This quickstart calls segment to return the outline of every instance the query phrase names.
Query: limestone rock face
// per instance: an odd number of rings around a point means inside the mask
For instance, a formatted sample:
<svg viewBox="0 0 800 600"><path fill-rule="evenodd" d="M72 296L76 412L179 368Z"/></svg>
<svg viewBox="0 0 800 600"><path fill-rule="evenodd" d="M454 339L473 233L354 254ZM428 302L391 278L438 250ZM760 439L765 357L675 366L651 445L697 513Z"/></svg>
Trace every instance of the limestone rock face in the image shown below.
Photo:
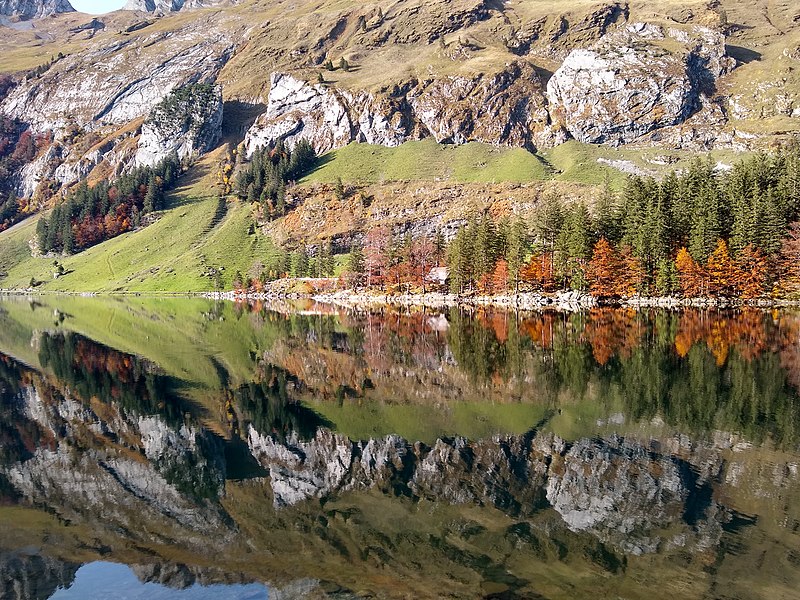
<svg viewBox="0 0 800 600"><path fill-rule="evenodd" d="M522 61L511 64L501 71L494 74L471 77L452 77L422 83L408 94L409 102L416 117L439 142L462 143L473 140L499 145L531 147L536 136L547 129L549 122L542 82L530 64Z"/></svg>
<svg viewBox="0 0 800 600"><path fill-rule="evenodd" d="M213 0L129 0L123 7L123 10L139 11L160 14L164 14L172 12L177 12L182 10L212 6L220 2Z"/></svg>
<svg viewBox="0 0 800 600"><path fill-rule="evenodd" d="M6 16L17 17L24 19L39 18L61 13L74 12L74 9L68 0L0 0L0 15Z"/></svg>
<svg viewBox="0 0 800 600"><path fill-rule="evenodd" d="M391 93L375 94L334 89L321 84L311 84L284 73L273 73L266 111L249 130L245 141L248 152L282 138L291 146L299 139L307 139L319 153L357 141L394 147L406 141L432 136L439 142L462 144L472 140L496 145L533 147L552 145L558 138L551 129L541 80L529 63L517 61L497 72L469 77L461 76L410 82L396 86Z"/></svg>
<svg viewBox="0 0 800 600"><path fill-rule="evenodd" d="M191 83L213 82L233 50L233 43L226 35L209 32L201 37L199 31L186 31L176 35L161 32L139 38L124 39L59 60L39 78L29 80L13 89L0 105L0 112L29 124L33 132L55 131L57 139L70 122L76 122L88 130L123 124L144 116L172 90ZM154 45L158 48L158 59L152 62L144 59Z"/></svg>
<svg viewBox="0 0 800 600"><path fill-rule="evenodd" d="M583 142L620 144L630 142L653 130L679 124L702 107L701 97L712 93L715 80L733 65L725 56L723 35L698 26L690 33L672 29L666 32L658 26L647 24L633 24L608 34L591 47L573 50L548 82L547 93L552 118L563 125L575 139ZM680 51L666 49L676 42L680 45Z"/></svg>
<svg viewBox="0 0 800 600"><path fill-rule="evenodd" d="M177 90L155 107L143 125L135 160L137 166L153 166L174 152L181 159L206 152L216 146L221 138L222 132L223 105L221 87L206 85L192 85Z"/></svg>
<svg viewBox="0 0 800 600"><path fill-rule="evenodd" d="M284 139L291 148L298 139L308 139L319 153L345 145L353 139L351 121L342 98L321 84L313 85L287 74L273 73L266 112L260 116L248 132L245 141L249 154L259 146L264 146L280 138Z"/></svg>
<svg viewBox="0 0 800 600"><path fill-rule="evenodd" d="M31 197L42 180L52 179L69 186L86 177L93 168L105 160L114 172L129 165L137 146L126 141L138 134L138 119L143 119L172 91L194 83L212 83L233 52L235 41L228 33L207 32L199 24L178 32L161 32L99 44L58 60L41 76L24 80L14 87L0 103L0 114L19 119L34 134L52 135L54 145L15 176L19 195ZM222 114L220 105L203 116L207 126L196 132L186 130L173 144L165 142L155 127L147 130L140 164L148 164L152 157L173 149L188 153L216 144ZM70 132L77 128L113 143L92 148L88 153L73 146Z"/></svg>

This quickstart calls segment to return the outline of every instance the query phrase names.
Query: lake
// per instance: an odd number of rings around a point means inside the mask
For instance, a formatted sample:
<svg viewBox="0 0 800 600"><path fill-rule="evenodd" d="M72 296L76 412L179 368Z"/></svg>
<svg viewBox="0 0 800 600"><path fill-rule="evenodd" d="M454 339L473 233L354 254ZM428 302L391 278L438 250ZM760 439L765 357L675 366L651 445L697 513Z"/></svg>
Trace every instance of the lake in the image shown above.
<svg viewBox="0 0 800 600"><path fill-rule="evenodd" d="M355 311L310 302L243 305L199 298L0 297L0 597L17 599L494 598L690 598L763 599L799 598L800 569L800 313L788 311L666 311L601 308L581 313L473 311Z"/></svg>

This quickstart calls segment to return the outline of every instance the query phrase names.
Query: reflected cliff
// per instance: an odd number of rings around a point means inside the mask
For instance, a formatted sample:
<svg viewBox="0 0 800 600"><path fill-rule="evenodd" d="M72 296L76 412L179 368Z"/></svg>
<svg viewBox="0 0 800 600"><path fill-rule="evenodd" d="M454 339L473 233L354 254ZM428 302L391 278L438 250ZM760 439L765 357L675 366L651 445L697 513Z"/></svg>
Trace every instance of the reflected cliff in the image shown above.
<svg viewBox="0 0 800 600"><path fill-rule="evenodd" d="M267 591L270 597L439 597L442 589L464 598L687 597L768 598L800 587L799 370L800 316L779 312L640 312L605 309L583 313L353 313L326 306L230 305L194 300L45 299L0 301L0 524L0 568L3 598L96 597L139 588L170 597L243 597Z"/></svg>

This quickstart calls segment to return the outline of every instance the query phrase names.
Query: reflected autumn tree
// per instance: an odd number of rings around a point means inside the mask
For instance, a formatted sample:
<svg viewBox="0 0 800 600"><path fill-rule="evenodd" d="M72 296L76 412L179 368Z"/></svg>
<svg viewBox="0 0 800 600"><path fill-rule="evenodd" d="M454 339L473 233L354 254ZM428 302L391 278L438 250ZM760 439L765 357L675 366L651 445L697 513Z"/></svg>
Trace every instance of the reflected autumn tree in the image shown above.
<svg viewBox="0 0 800 600"><path fill-rule="evenodd" d="M39 360L44 368L50 368L58 380L84 401L96 398L104 402L115 402L125 409L141 415L159 415L172 424L181 424L192 407L177 394L177 382L159 372L155 365L134 355L123 353L97 343L73 332L60 333L43 333L39 339Z"/></svg>

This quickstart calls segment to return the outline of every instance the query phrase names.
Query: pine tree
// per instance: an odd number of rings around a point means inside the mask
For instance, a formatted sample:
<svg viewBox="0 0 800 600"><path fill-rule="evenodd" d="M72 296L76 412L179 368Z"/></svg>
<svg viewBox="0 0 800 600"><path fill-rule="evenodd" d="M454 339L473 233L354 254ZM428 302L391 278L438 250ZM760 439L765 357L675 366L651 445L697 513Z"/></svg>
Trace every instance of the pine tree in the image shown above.
<svg viewBox="0 0 800 600"><path fill-rule="evenodd" d="M334 195L336 199L340 201L344 199L346 196L345 188L342 181L341 177L337 177L334 184Z"/></svg>
<svg viewBox="0 0 800 600"><path fill-rule="evenodd" d="M351 247L347 262L347 271L351 273L361 275L364 271L364 257L362 252L360 246L354 243Z"/></svg>
<svg viewBox="0 0 800 600"><path fill-rule="evenodd" d="M619 241L622 235L621 229L621 217L620 208L616 196L611 188L609 179L606 177L602 192L595 206L595 213L596 235L597 239L604 238L613 243Z"/></svg>
<svg viewBox="0 0 800 600"><path fill-rule="evenodd" d="M707 180L701 188L699 196L695 200L695 208L693 212L689 236L689 245L688 249L692 257L698 262L705 262L715 247L722 234L719 216L719 195L715 180L711 175L711 179Z"/></svg>
<svg viewBox="0 0 800 600"><path fill-rule="evenodd" d="M62 236L62 245L64 254L72 254L74 250L74 241L72 227L70 222L67 219L63 227Z"/></svg>
<svg viewBox="0 0 800 600"><path fill-rule="evenodd" d="M468 227L462 227L458 232L448 248L448 261L451 292L457 294L465 292L472 283L473 272L472 268L473 260L473 249L472 242L468 233Z"/></svg>
<svg viewBox="0 0 800 600"><path fill-rule="evenodd" d="M50 251L50 247L48 245L49 240L48 221L43 215L37 223L37 238L39 250L42 254L46 254Z"/></svg>
<svg viewBox="0 0 800 600"><path fill-rule="evenodd" d="M785 224L783 218L783 212L776 201L773 190L771 188L765 193L760 195L757 206L758 214L755 239L748 240L748 243L754 242L758 248L762 250L766 255L771 256L775 255L780 248L785 229Z"/></svg>
<svg viewBox="0 0 800 600"><path fill-rule="evenodd" d="M658 261L655 283L656 292L660 295L664 296L668 296L677 292L679 288L678 275L674 262L667 258L663 258Z"/></svg>
<svg viewBox="0 0 800 600"><path fill-rule="evenodd" d="M513 285L515 294L519 292L519 285L521 278L521 271L524 265L525 258L528 250L528 234L526 224L519 215L511 225L509 229L507 245L505 255L507 266L509 281Z"/></svg>
<svg viewBox="0 0 800 600"><path fill-rule="evenodd" d="M302 246L292 255L291 262L291 273L292 277L300 278L308 276L309 272L309 256L306 247Z"/></svg>
<svg viewBox="0 0 800 600"><path fill-rule="evenodd" d="M144 201L143 209L145 213L150 213L160 209L160 197L161 195L155 174L151 174L148 180L147 186L147 190Z"/></svg>
<svg viewBox="0 0 800 600"><path fill-rule="evenodd" d="M551 194L544 198L543 202L536 208L534 219L534 235L536 239L536 244L538 249L544 252L553 252L555 248L565 221L564 211L560 200L555 195Z"/></svg>
<svg viewBox="0 0 800 600"><path fill-rule="evenodd" d="M493 270L496 259L496 233L493 221L488 215L484 214L480 221L477 222L476 232L474 246L474 278L479 279Z"/></svg>

